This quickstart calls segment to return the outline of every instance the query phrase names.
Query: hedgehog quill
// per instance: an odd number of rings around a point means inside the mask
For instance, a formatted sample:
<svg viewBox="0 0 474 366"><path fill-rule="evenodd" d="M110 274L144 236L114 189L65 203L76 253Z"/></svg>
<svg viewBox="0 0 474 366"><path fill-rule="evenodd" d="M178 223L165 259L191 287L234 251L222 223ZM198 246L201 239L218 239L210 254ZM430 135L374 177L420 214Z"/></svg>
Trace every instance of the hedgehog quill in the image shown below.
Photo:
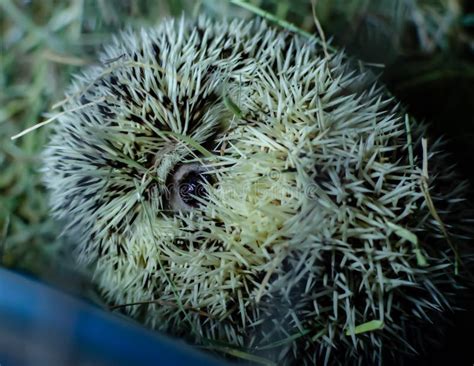
<svg viewBox="0 0 474 366"><path fill-rule="evenodd" d="M65 231L76 238L78 266L88 266L105 300L151 327L184 337L197 344L226 344L281 364L350 363L376 362L421 350L427 329L436 327L453 305L469 255L471 213L464 199L466 187L446 163L441 142L422 143L426 128L412 120L370 75L354 68L345 54L325 51L318 41L273 28L262 21L212 21L202 16L197 20L167 20L155 28L120 33L101 55L102 66L87 67L71 86L44 156L44 179L50 191L53 215L67 222Z"/></svg>

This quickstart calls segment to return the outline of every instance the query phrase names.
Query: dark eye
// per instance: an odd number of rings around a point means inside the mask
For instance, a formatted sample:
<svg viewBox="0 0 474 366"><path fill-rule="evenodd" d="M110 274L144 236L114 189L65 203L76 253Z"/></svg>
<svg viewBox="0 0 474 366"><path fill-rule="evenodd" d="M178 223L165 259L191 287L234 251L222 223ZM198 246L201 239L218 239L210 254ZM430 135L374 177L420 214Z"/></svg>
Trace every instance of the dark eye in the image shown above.
<svg viewBox="0 0 474 366"><path fill-rule="evenodd" d="M209 178L205 173L205 169L199 164L188 164L180 166L173 174L170 190L171 196L170 202L171 208L175 211L181 210L187 211L199 206L199 198L205 198L207 193L205 188L205 184Z"/></svg>
<svg viewBox="0 0 474 366"><path fill-rule="evenodd" d="M193 207L197 207L199 202L195 197L204 198L206 193L205 189L203 185L205 181L204 177L200 172L192 171L185 175L179 185L179 194L184 203Z"/></svg>

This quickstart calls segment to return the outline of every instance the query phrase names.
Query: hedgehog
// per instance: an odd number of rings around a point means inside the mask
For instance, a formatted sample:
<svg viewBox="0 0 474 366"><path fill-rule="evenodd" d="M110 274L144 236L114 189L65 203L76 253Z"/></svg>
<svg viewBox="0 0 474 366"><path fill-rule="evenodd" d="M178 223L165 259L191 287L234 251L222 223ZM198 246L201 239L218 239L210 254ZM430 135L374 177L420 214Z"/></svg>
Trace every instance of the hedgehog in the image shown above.
<svg viewBox="0 0 474 366"><path fill-rule="evenodd" d="M469 254L471 211L465 199L467 188L448 161L441 140L428 141L426 127L414 120L372 75L340 51L328 50L317 37L308 37L274 27L261 20L212 20L203 15L195 19L166 19L153 28L122 31L102 51L99 62L77 75L66 95L62 112L56 114L49 143L44 152L44 182L49 190L52 215L65 223L65 233L75 239L74 251L78 267L87 269L105 301L151 328L177 336L210 349L234 350L280 364L350 364L377 363L419 352L453 308Z"/></svg>

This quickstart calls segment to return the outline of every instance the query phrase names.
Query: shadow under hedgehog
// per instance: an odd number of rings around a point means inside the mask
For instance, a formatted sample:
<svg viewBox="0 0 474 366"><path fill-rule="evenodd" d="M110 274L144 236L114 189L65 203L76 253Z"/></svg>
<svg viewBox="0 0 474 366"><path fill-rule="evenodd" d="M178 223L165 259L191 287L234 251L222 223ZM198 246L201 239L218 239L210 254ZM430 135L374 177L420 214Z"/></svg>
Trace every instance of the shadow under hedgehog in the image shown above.
<svg viewBox="0 0 474 366"><path fill-rule="evenodd" d="M213 21L202 16L197 20L166 20L155 28L120 33L101 55L101 65L87 68L73 83L44 154L44 179L50 191L52 214L68 223L64 231L76 238L77 265L92 268L94 281L110 305L125 305L125 312L151 327L182 336L200 345L234 347L282 364L304 363L347 364L374 362L416 352L439 327L447 310L451 309L472 252L470 248L472 214L463 198L466 187L446 162L440 142L426 144L424 127L408 117L386 92L361 70L356 70L342 53L325 53L319 41L273 28L261 21Z"/></svg>

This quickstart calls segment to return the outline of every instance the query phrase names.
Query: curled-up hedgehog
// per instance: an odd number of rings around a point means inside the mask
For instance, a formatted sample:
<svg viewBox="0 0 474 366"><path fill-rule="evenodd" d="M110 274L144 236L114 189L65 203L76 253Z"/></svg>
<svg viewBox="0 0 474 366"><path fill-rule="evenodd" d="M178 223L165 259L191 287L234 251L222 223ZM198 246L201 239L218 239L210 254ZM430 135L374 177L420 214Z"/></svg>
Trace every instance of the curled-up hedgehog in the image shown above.
<svg viewBox="0 0 474 366"><path fill-rule="evenodd" d="M342 52L325 52L319 41L273 28L261 21L212 21L204 17L195 20L167 20L156 28L120 33L101 55L101 65L87 68L72 84L44 155L44 178L51 195L52 213L67 223L65 231L76 238L77 265L89 268L104 299L147 325L208 347L235 348L281 364L306 363L371 363L418 352L453 306L469 256L470 211L464 199L466 187L446 162L441 143L425 139L426 129L406 115L401 107L363 71L356 69Z"/></svg>

